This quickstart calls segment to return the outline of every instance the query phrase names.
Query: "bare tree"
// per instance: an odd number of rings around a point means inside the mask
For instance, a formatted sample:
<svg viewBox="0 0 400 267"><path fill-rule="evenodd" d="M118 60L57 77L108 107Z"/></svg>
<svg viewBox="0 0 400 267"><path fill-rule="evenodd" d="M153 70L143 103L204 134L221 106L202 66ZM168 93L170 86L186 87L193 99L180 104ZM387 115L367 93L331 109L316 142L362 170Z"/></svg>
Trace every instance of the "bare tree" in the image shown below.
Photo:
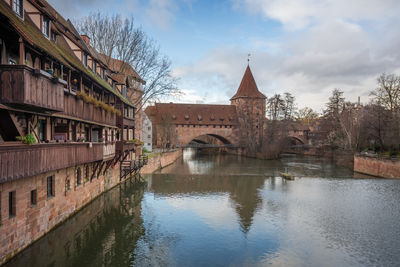
<svg viewBox="0 0 400 267"><path fill-rule="evenodd" d="M309 124L314 121L319 117L318 113L316 112L312 109L308 107L307 107L300 109L296 114L296 120Z"/></svg>
<svg viewBox="0 0 400 267"><path fill-rule="evenodd" d="M123 61L132 66L135 70L146 83L143 89L142 102L135 103L138 111L147 102L151 100L157 100L162 97L179 94L181 92L177 89L176 82L176 78L172 77L171 72L171 61L165 56L161 55L159 48L153 40L149 38L141 28L137 28L132 17L123 19L119 14L111 16L99 12L92 13L76 22L79 33L87 35L90 38L92 46L99 52L105 55L105 60L109 60L113 58ZM121 64L121 68L117 72L123 72L127 65Z"/></svg>
<svg viewBox="0 0 400 267"><path fill-rule="evenodd" d="M157 134L156 138L160 141L160 145L162 149L169 149L175 146L176 136L175 129L175 125L166 113L162 116L162 120L161 124L157 125Z"/></svg>
<svg viewBox="0 0 400 267"><path fill-rule="evenodd" d="M281 119L284 115L283 116L283 112L285 105L285 100L283 99L282 98L280 94L275 94L274 96L270 97L267 101L267 112L270 120L276 120Z"/></svg>
<svg viewBox="0 0 400 267"><path fill-rule="evenodd" d="M297 109L296 105L295 104L295 98L291 93L285 92L284 94L283 113L283 119L286 120L292 120Z"/></svg>
<svg viewBox="0 0 400 267"><path fill-rule="evenodd" d="M382 106L391 111L395 111L399 110L400 106L400 77L393 74L387 75L383 74L377 79L378 83L378 87L369 94L374 97L373 98L374 103L378 104L378 105Z"/></svg>

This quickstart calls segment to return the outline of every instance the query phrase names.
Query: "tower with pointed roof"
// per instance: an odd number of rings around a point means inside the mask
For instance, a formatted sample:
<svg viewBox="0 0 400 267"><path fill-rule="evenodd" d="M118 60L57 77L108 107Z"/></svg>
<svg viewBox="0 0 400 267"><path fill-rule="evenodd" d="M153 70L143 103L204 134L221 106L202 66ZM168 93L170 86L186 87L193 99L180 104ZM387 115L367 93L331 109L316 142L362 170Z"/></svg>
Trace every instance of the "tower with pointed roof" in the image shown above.
<svg viewBox="0 0 400 267"><path fill-rule="evenodd" d="M232 105L236 106L236 108L240 126L240 133L242 142L250 152L256 152L260 147L263 135L263 124L265 116L266 106L266 96L259 91L249 65L248 64L236 94L230 99Z"/></svg>

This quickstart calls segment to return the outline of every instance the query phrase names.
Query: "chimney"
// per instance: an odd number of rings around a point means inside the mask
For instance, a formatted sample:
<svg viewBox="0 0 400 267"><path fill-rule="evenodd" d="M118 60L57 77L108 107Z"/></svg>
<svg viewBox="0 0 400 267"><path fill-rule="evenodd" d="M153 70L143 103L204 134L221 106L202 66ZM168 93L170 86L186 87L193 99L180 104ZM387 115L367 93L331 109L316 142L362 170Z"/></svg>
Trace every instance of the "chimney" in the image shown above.
<svg viewBox="0 0 400 267"><path fill-rule="evenodd" d="M90 45L90 38L86 35L81 35L81 36L84 41L86 45Z"/></svg>

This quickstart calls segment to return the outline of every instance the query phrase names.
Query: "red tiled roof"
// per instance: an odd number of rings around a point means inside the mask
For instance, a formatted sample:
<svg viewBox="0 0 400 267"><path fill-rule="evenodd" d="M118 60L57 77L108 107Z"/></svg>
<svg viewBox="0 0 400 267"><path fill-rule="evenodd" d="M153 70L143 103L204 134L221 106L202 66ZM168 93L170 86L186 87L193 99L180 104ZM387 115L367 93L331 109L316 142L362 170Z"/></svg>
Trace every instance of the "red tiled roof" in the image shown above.
<svg viewBox="0 0 400 267"><path fill-rule="evenodd" d="M256 83L249 66L247 66L246 70L243 77L239 87L236 93L231 99L232 100L237 99L235 98L240 98L244 97L245 98L266 98L258 89Z"/></svg>
<svg viewBox="0 0 400 267"><path fill-rule="evenodd" d="M148 106L144 111L151 120L153 124L159 124L165 122L176 124L217 125L235 125L239 122L237 120L236 107L233 105L219 105L197 104L185 104L163 103L156 103L155 106Z"/></svg>

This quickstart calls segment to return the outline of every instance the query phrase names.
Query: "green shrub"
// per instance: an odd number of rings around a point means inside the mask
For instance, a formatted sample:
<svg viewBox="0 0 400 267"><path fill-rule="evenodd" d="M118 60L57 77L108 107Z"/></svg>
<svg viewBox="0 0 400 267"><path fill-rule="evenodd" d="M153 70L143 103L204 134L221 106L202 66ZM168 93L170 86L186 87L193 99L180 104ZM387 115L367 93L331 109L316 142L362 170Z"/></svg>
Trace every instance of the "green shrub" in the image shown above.
<svg viewBox="0 0 400 267"><path fill-rule="evenodd" d="M33 134L31 133L29 134L28 134L24 136L18 136L17 135L16 140L21 141L25 144L31 145L36 143L36 140Z"/></svg>

